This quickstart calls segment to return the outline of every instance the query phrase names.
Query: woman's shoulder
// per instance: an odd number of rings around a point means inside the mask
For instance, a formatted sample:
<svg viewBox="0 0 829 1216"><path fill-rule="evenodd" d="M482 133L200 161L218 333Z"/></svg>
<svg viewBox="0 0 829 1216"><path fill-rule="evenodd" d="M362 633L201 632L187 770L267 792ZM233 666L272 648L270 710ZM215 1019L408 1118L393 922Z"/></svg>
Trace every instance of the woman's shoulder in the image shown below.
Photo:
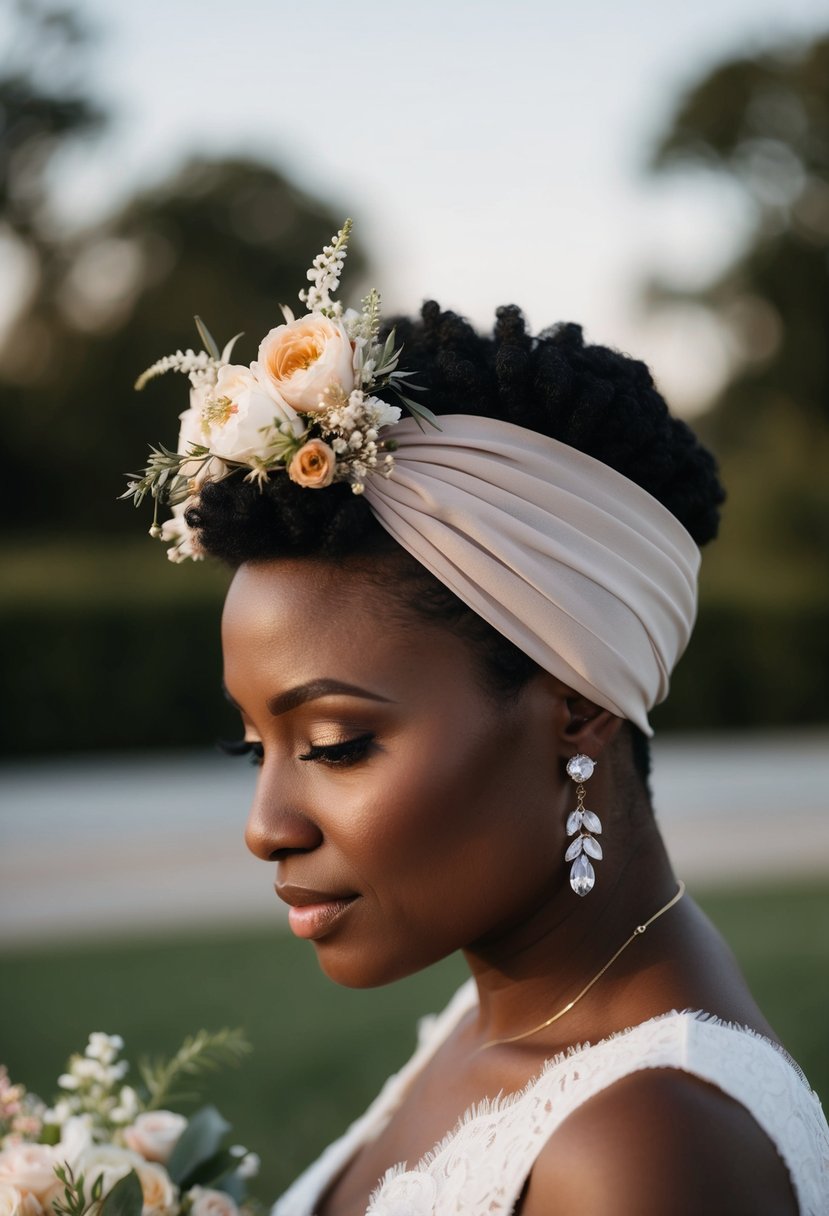
<svg viewBox="0 0 829 1216"><path fill-rule="evenodd" d="M560 1211L612 1210L619 1216L688 1212L818 1213L826 1210L829 1163L829 1131L818 1100L797 1065L778 1044L749 1029L699 1011L683 1010L661 1015L602 1041L549 1074L550 1083L558 1088L559 1119L533 1165L524 1211L529 1216L548 1210L552 1194Z"/></svg>
<svg viewBox="0 0 829 1216"><path fill-rule="evenodd" d="M521 1216L542 1216L550 1211L553 1199L562 1216L572 1212L613 1211L615 1216L697 1216L702 1211L714 1216L750 1211L755 1216L796 1216L801 1211L788 1171L777 1148L749 1109L714 1085L680 1069L660 1068L634 1071L598 1092L565 1119L535 1160Z"/></svg>

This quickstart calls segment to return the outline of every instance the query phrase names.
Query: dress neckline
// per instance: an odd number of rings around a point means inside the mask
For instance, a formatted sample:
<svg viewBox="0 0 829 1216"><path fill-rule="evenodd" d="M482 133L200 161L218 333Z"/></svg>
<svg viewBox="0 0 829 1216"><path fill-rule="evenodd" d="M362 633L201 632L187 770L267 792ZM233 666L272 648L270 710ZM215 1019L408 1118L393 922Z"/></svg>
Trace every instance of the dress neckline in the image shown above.
<svg viewBox="0 0 829 1216"><path fill-rule="evenodd" d="M546 1058L540 1069L517 1090L498 1093L472 1104L460 1115L450 1130L410 1168L405 1161L389 1167L372 1196L379 1192L385 1180L399 1170L410 1169L414 1173L427 1169L471 1122L497 1114L506 1113L529 1097L535 1089L541 1087L550 1073L565 1063L570 1063L578 1057L640 1034L645 1036L655 1024L685 1017L699 1023L750 1036L777 1052L789 1066L810 1095L815 1096L808 1079L802 1069L782 1044L742 1023L725 1019L703 1010L688 1008L668 1010L593 1041L577 1042ZM456 1015L445 1027L434 1026L434 1042L429 1042L432 1049L421 1062L420 1067L407 1078L406 1089L460 1021L462 1017L477 1005L477 992L473 980L468 980L459 990L444 1013L448 1014L453 1008L456 1000L463 992L466 999L459 1003ZM389 1119L396 1108L396 1104L388 1112ZM401 1101L405 1096L405 1090L398 1096Z"/></svg>
<svg viewBox="0 0 829 1216"><path fill-rule="evenodd" d="M574 1044L546 1059L540 1069L517 1090L499 1093L469 1106L443 1136L412 1165L404 1160L386 1168L371 1194L367 1211L369 1216L385 1188L399 1176L426 1175L431 1167L471 1125L509 1112L532 1096L558 1068L590 1053L611 1050L610 1045L638 1036L646 1036L656 1024L686 1018L706 1026L749 1036L781 1057L813 1100L816 1096L801 1068L781 1044L744 1024L726 1020L706 1011L686 1008L668 1010L592 1042L588 1040ZM340 1139L332 1144L309 1170L307 1180L311 1185L305 1193L306 1200L316 1203L328 1192L367 1142L381 1133L403 1101L413 1082L464 1016L477 1006L477 988L471 977L458 989L442 1012L422 1018L419 1026L420 1042L411 1058L397 1073L392 1075L367 1111L351 1125ZM277 1206L279 1215L293 1216L294 1208Z"/></svg>

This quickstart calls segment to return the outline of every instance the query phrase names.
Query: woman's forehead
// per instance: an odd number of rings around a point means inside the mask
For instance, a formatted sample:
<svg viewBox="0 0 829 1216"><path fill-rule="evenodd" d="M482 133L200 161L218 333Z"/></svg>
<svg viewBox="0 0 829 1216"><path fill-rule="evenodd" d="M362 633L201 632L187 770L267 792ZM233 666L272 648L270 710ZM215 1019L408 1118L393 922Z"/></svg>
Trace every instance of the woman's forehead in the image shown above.
<svg viewBox="0 0 829 1216"><path fill-rule="evenodd" d="M406 613L393 589L357 570L329 563L294 559L244 565L237 571L227 595L222 621L225 679L231 695L237 695L238 686L260 678L282 688L326 677L379 689L385 695L394 696L393 687L429 687L434 695L445 695L452 680L478 685L479 672L470 646L443 625L420 620L414 612Z"/></svg>

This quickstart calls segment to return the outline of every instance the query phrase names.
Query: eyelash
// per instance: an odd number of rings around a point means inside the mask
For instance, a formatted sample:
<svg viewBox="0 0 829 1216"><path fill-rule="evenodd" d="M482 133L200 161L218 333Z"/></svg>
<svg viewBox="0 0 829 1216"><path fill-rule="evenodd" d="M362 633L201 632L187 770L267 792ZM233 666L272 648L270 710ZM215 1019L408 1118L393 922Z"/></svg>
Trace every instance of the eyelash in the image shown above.
<svg viewBox="0 0 829 1216"><path fill-rule="evenodd" d="M333 767L346 767L357 762L363 758L375 736L369 733L334 745L310 745L308 752L299 756L300 761L317 761ZM264 747L261 742L242 739L235 741L219 741L219 749L231 756L248 756L253 765L260 766L264 758Z"/></svg>

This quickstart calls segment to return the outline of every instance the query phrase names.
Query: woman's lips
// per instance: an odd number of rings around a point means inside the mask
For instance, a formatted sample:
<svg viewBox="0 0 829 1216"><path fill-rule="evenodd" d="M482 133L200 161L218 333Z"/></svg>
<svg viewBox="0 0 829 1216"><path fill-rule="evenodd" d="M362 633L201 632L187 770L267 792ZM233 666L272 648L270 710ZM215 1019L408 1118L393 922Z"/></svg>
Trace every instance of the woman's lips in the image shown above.
<svg viewBox="0 0 829 1216"><path fill-rule="evenodd" d="M356 894L339 894L322 892L306 888L276 883L275 888L277 895L291 906L288 919L291 930L297 937L313 940L323 936L340 918L358 897Z"/></svg>
<svg viewBox="0 0 829 1216"><path fill-rule="evenodd" d="M358 897L350 897L313 904L291 907L288 919L291 930L297 937L312 940L322 937L343 915Z"/></svg>

